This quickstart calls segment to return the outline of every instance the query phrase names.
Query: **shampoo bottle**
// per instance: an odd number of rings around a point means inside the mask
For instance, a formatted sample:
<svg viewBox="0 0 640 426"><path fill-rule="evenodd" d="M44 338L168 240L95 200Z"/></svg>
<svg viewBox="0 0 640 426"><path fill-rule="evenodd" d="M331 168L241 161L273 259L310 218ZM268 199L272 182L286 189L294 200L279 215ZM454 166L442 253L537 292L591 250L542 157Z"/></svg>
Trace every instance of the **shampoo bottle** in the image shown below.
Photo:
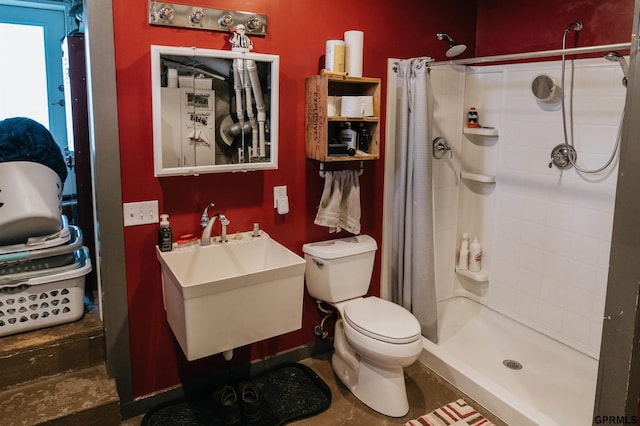
<svg viewBox="0 0 640 426"><path fill-rule="evenodd" d="M462 236L462 241L460 247L459 257L458 264L458 270L467 270L469 266L469 247L468 234L464 232Z"/></svg>
<svg viewBox="0 0 640 426"><path fill-rule="evenodd" d="M369 134L366 127L365 128L364 123L360 123L360 128L359 128L357 144L357 149L366 153L368 153L369 147Z"/></svg>
<svg viewBox="0 0 640 426"><path fill-rule="evenodd" d="M167 214L161 214L160 228L158 232L158 244L160 251L165 252L172 250L172 233L168 219L169 215Z"/></svg>
<svg viewBox="0 0 640 426"><path fill-rule="evenodd" d="M479 118L478 113L475 107L471 107L469 110L467 115L468 119L467 123L467 127L472 128L478 128L479 126Z"/></svg>
<svg viewBox="0 0 640 426"><path fill-rule="evenodd" d="M479 272L481 269L481 256L482 258L481 246L476 237L474 239L470 246L469 270L473 272Z"/></svg>

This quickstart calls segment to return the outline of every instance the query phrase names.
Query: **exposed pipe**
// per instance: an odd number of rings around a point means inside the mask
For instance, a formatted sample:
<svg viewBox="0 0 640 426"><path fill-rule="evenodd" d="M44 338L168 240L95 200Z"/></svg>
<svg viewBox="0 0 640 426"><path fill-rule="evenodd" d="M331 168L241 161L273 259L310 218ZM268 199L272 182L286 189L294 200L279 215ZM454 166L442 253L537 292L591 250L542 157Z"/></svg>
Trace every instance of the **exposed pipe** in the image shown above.
<svg viewBox="0 0 640 426"><path fill-rule="evenodd" d="M249 76L248 61L243 60L243 85L245 93L246 109L247 116L249 120L252 131L252 140L251 155L252 157L256 156L255 152L257 149L256 145L257 145L258 136L257 121L253 111L252 88L252 82Z"/></svg>
<svg viewBox="0 0 640 426"><path fill-rule="evenodd" d="M243 107L242 102L242 71L243 67L242 60L238 59L234 59L233 65L234 88L236 99L236 112L241 129L243 127L244 119Z"/></svg>
<svg viewBox="0 0 640 426"><path fill-rule="evenodd" d="M249 59L234 59L233 65L234 87L236 99L236 114L238 118L238 122L227 127L224 132L227 136L232 135L242 135L242 143L239 149L239 156L243 159L244 149L244 136L247 129L245 122L245 112L249 121L249 125L252 135L252 144L250 152L250 157L266 157L266 135L265 126L267 117L265 104L255 60ZM257 119L253 109L254 98L256 103ZM244 102L242 98L244 90Z"/></svg>
<svg viewBox="0 0 640 426"><path fill-rule="evenodd" d="M256 104L258 124L259 124L258 151L258 157L266 157L265 140L266 139L265 132L266 110L259 77L257 71L257 66L255 60L246 60L246 68L248 69Z"/></svg>

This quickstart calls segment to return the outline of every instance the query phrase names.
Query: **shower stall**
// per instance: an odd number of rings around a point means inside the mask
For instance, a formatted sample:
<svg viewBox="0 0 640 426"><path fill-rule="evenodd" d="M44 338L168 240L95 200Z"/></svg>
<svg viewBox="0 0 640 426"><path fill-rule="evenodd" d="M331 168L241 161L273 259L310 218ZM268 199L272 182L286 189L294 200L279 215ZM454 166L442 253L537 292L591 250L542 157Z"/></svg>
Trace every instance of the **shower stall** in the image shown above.
<svg viewBox="0 0 640 426"><path fill-rule="evenodd" d="M431 80L435 105L432 132L439 145L445 140L451 153L433 160L433 184L438 312L438 344L425 340L421 361L509 423L520 425L586 425L592 423L601 343L619 161L618 144L626 97L627 61L617 51L629 50L629 44L591 47L575 53L600 52L597 58L519 63L503 65L483 65L483 58L431 64ZM463 232L482 243L482 272L456 270L459 245ZM395 113L393 60L389 60L387 107L387 153L392 152ZM561 96L535 97L533 81L542 75L558 85ZM480 128L466 129L466 111L473 106L478 110ZM386 157L386 179L393 173L393 158ZM382 296L386 296L385 271L383 264ZM562 168L555 163L563 155L568 155ZM543 52L537 57L560 56L555 52ZM553 149L560 145L568 147L559 153ZM389 237L387 225L382 241ZM385 223L392 213L385 210ZM489 58L487 64L501 59ZM573 148L577 154L564 153Z"/></svg>

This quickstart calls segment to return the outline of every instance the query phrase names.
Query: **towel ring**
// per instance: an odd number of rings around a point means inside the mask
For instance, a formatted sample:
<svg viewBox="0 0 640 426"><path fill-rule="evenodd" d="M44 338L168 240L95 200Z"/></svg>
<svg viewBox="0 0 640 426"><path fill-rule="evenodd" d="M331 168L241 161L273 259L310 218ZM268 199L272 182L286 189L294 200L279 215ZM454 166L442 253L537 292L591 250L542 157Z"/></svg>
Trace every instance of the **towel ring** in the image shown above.
<svg viewBox="0 0 640 426"><path fill-rule="evenodd" d="M328 170L325 171L324 162L320 162L319 167L319 173L320 177L325 177L327 172L332 172ZM360 163L359 171L358 172L358 176L362 176L364 169L364 161L361 160Z"/></svg>

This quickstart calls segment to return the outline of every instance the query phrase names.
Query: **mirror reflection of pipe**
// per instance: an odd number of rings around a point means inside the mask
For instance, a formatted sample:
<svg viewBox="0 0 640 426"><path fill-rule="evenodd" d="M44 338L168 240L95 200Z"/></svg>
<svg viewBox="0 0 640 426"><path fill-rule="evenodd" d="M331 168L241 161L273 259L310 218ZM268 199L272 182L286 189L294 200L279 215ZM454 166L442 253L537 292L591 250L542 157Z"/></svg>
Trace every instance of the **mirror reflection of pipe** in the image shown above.
<svg viewBox="0 0 640 426"><path fill-rule="evenodd" d="M252 92L251 81L249 77L248 60L244 60L243 69L243 87L245 92L246 112L251 126L252 132L252 136L251 157L255 157L257 148L255 143L258 141L258 137L257 122L253 110Z"/></svg>
<svg viewBox="0 0 640 426"><path fill-rule="evenodd" d="M233 64L234 89L236 98L236 113L241 126L244 122L244 117L242 101L242 79L241 74L243 66L243 61L239 59L234 59Z"/></svg>
<svg viewBox="0 0 640 426"><path fill-rule="evenodd" d="M246 122L241 123L234 123L226 127L223 131L226 136L231 139L242 134L243 133L247 134L251 132L251 128L250 123Z"/></svg>
<svg viewBox="0 0 640 426"><path fill-rule="evenodd" d="M266 108L259 78L255 60L249 59L234 59L233 65L234 87L236 99L236 114L238 118L238 122L227 127L223 132L227 135L240 135L244 136L247 128L245 125L245 112L249 121L247 124L251 128L252 138L251 157L266 157L266 137L265 133L266 113ZM257 114L257 120L253 110L253 99L255 99ZM243 90L245 99L243 100Z"/></svg>
<svg viewBox="0 0 640 426"><path fill-rule="evenodd" d="M226 69L218 67L220 69L215 69L211 67L211 63L205 65L204 61L200 62L201 66L194 66L172 59L172 57L164 57L164 55L162 59L165 64L170 65L171 68L175 68L179 70L187 70L188 72L197 73L195 74L201 73L206 76L214 78L221 81L229 81L228 74L229 76L228 65Z"/></svg>
<svg viewBox="0 0 640 426"><path fill-rule="evenodd" d="M249 74L254 94L256 104L259 129L259 143L257 156L262 157L266 157L265 140L266 138L265 133L266 111L263 95L260 82L258 75L256 62L253 60L247 60L246 68L249 70Z"/></svg>

